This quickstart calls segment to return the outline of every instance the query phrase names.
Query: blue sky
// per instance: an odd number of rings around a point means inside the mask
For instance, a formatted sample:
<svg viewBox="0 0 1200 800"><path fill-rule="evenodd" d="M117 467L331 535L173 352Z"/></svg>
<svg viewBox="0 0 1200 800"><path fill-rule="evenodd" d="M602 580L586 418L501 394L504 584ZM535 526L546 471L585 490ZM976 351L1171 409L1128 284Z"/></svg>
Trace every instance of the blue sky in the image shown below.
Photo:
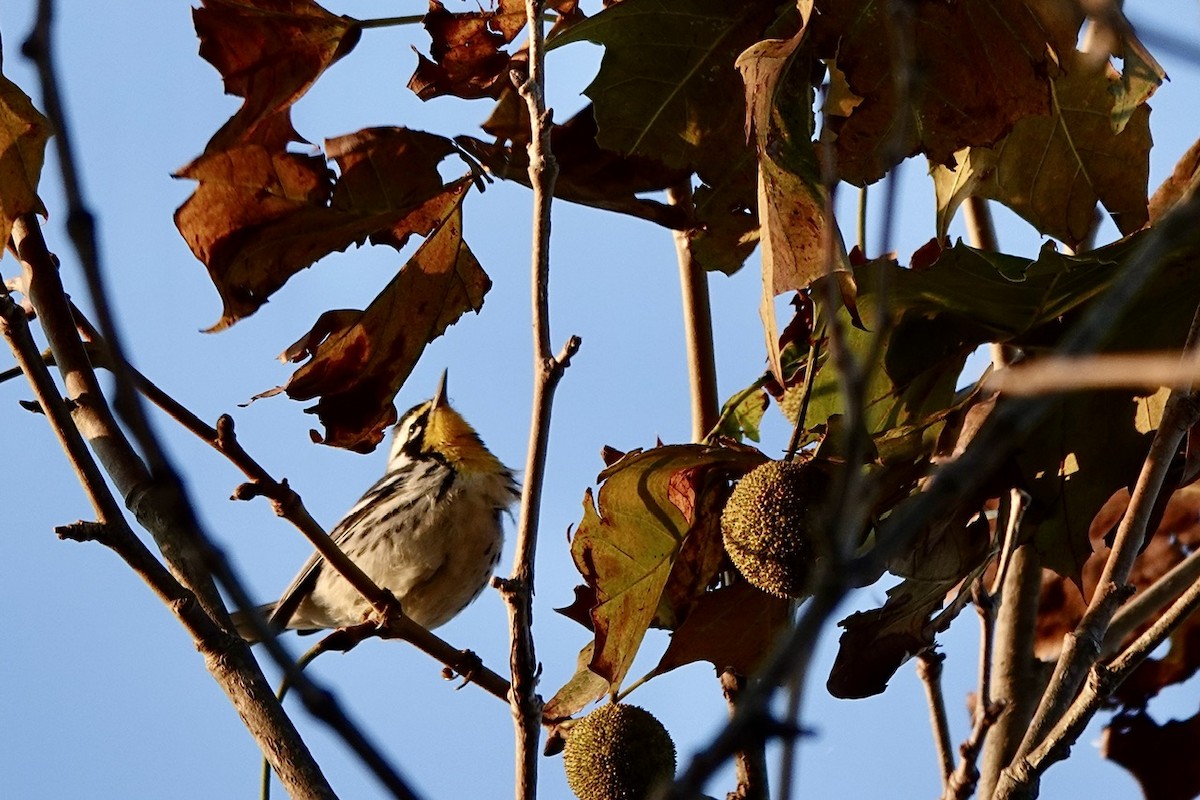
<svg viewBox="0 0 1200 800"><path fill-rule="evenodd" d="M290 370L273 359L326 308L363 306L403 261L392 251L376 247L333 256L297 277L257 314L218 336L201 334L221 313L217 294L173 227L171 215L193 186L171 178L237 107L198 50L187 3L142 0L104 5L71 0L59 3L57 50L88 198L99 216L103 253L120 322L136 366L205 419L231 413L245 447L278 477L287 477L319 520L330 526L382 470L383 453L365 457L309 444L314 420L281 396L240 407L255 394L285 381ZM43 421L17 408L29 389L12 381L0 387L5 413L7 518L0 544L0 602L9 614L9 642L0 665L0 795L7 797L250 797L256 790L258 752L178 624L114 556L96 545L59 542L51 529L89 515L89 507ZM576 577L567 552L567 530L579 520L584 489L594 483L603 444L623 449L687 440L690 428L675 259L669 232L619 216L557 203L552 244L552 339L556 346L575 333L584 342L557 395L539 549L535 629L547 698L569 677L586 633L551 610L569 603ZM427 657L398 642L371 642L349 655L325 657L314 668L426 797L510 797L513 737L508 707L471 686L456 692ZM448 367L450 397L507 465L523 465L530 392L528 313L529 192L520 187L495 184L466 204L466 237L495 283L480 315L466 317L429 348L397 401L402 409L425 398ZM886 696L863 701L834 701L822 691L837 634L832 630L819 647L806 723L819 734L802 747L800 793L830 797L935 796L939 781L922 692L910 666L900 670ZM294 111L297 130L314 142L371 125L399 124L445 133L474 133L488 105L441 99L422 105L405 87L424 39L421 29L367 30L355 53L333 67ZM307 556L309 546L262 503L227 500L241 476L220 457L161 417L156 420L208 528L235 562L251 590L264 601L275 598ZM760 375L763 363L756 256L739 275L711 277L721 395L728 396ZM692 665L642 687L629 699L657 714L671 730L683 760L712 736L727 713L716 682L706 665ZM1164 53L1160 59L1173 80L1154 97L1151 185L1155 187L1197 135L1198 68ZM1051 769L1043 796L1139 797L1132 778L1098 758L1095 725L1068 762ZM491 591L439 633L500 669L507 659L507 622L500 598ZM934 205L923 163L910 160L899 173L902 199L889 248L908 254L933 235ZM968 732L964 698L975 682L976 624L967 613L949 633L946 692L956 740ZM329 777L343 797L383 796L375 782L322 727L297 708L295 715ZM579 44L551 54L550 102L563 120L585 103L579 93L596 69L601 50ZM18 48L31 23L33 0L11 0L0 13L6 73L38 101L40 93ZM86 307L85 291L62 227L65 215L52 155L43 182L51 246L63 259L64 281ZM1195 41L1200 26L1195 2L1129 3L1133 18ZM1041 240L1028 226L998 211L1001 248L1033 256ZM329 6L356 17L421 12L424 3L380 4L358 0ZM542 760L543 798L569 797L558 758ZM1154 710L1188 717L1196 708L1194 687L1174 693ZM785 427L775 418L765 431L764 450L776 456L786 444ZM665 639L652 636L632 675L653 666ZM880 603L884 588L874 587L854 598L860 608ZM708 789L716 797L732 788L726 773ZM16 271L11 256L0 261L6 278Z"/></svg>

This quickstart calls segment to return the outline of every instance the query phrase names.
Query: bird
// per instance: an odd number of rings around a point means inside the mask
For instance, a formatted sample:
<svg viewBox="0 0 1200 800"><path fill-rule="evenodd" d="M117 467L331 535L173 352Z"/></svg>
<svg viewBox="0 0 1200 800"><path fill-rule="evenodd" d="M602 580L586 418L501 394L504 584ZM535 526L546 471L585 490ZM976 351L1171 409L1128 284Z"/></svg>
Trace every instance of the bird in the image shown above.
<svg viewBox="0 0 1200 800"><path fill-rule="evenodd" d="M515 475L488 449L471 425L449 405L446 395L446 376L444 372L433 397L407 411L395 426L385 473L331 530L330 537L377 585L393 594L405 615L428 630L441 626L461 612L483 592L499 560L503 543L502 518L520 495ZM363 623L371 609L366 600L316 552L312 555L278 601L257 608L273 627L308 633ZM243 611L233 616L239 635L252 642L258 638Z"/></svg>

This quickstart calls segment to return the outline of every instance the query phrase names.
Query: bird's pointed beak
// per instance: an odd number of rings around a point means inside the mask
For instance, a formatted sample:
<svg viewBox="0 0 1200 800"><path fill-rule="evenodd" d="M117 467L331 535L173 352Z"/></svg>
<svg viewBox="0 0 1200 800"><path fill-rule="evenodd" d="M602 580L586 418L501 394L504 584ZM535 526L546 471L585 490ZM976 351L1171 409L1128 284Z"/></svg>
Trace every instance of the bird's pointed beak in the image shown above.
<svg viewBox="0 0 1200 800"><path fill-rule="evenodd" d="M444 370L441 377L433 398L433 406L436 408L447 404L446 389L448 370Z"/></svg>

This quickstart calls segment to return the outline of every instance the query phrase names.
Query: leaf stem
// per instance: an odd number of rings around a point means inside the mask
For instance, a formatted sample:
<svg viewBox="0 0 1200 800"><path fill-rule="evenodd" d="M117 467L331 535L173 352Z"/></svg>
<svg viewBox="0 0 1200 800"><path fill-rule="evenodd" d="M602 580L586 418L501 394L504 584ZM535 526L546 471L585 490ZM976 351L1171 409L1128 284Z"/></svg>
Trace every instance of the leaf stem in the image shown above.
<svg viewBox="0 0 1200 800"><path fill-rule="evenodd" d="M719 409L708 276L692 256L689 230L672 230L680 277L684 328L690 391L692 438L693 442L701 442L716 423ZM685 181L666 190L669 204L683 210L690 218L694 213L691 185Z"/></svg>

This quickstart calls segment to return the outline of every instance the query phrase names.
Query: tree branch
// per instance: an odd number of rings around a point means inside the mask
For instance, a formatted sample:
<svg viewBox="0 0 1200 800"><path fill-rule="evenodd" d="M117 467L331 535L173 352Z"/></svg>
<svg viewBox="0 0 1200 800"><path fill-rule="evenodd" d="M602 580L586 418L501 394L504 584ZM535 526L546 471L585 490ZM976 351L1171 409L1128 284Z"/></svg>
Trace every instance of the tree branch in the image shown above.
<svg viewBox="0 0 1200 800"><path fill-rule="evenodd" d="M948 787L954 770L953 749L948 719L941 682L945 655L927 650L918 655L916 666L917 674L925 688L941 776L944 787Z"/></svg>
<svg viewBox="0 0 1200 800"><path fill-rule="evenodd" d="M1096 667L1108 627L1119 606L1130 597L1132 587L1127 583L1133 564L1148 533L1147 526L1173 459L1187 431L1200 420L1200 392L1172 390L1149 451L1088 608L1076 629L1064 637L1063 648L1047 689L1013 763L1003 773L994 796L999 799L1035 797L1041 773L1054 761L1064 756L1096 709L1078 693L1090 674L1094 685L1085 690L1083 695L1112 693L1110 670ZM1200 308L1190 329L1185 352L1194 349L1200 336Z"/></svg>
<svg viewBox="0 0 1200 800"><path fill-rule="evenodd" d="M251 733L257 737L280 777L296 797L327 798L335 796L290 720L279 706L245 643L218 624L197 601L195 594L168 572L129 528L119 503L111 493L75 421L82 419L100 437L107 428L91 416L105 407L78 338L72 347L62 327L53 327L54 312L40 319L51 341L65 340L59 351L68 351L66 365L84 358L77 369L62 368L75 389L70 410L62 399L28 330L23 311L5 295L2 302L4 333L35 391L37 398L97 512L99 525L87 532L119 555L159 596L192 636L210 672L226 692ZM30 219L20 219L14 227L14 245L24 265L37 249L31 245ZM137 474L140 463L131 451L120 456L127 467L117 474ZM60 530L60 535L78 539L79 527ZM51 270L57 282L56 268L45 253L43 268ZM40 278L35 284L41 300L44 292ZM44 309L54 308L55 303L37 303ZM36 241L41 242L40 231L35 226ZM270 697L269 702L261 695L264 689ZM108 456L118 455L113 447Z"/></svg>
<svg viewBox="0 0 1200 800"><path fill-rule="evenodd" d="M550 145L552 114L545 106L545 43L542 19L546 0L526 0L525 6L529 35L529 75L518 84L518 91L526 103L531 129L528 172L533 198L533 221L531 255L532 328L534 349L533 392L530 431L513 567L508 579L493 579L509 610L511 689L509 696L515 726L515 797L519 800L532 800L536 797L538 748L543 701L537 693L538 664L532 631L534 571L538 527L554 392L565 370L580 345L579 337L571 337L557 357L551 351L549 321L549 249L553 192L558 170Z"/></svg>
<svg viewBox="0 0 1200 800"><path fill-rule="evenodd" d="M103 277L95 233L95 219L84 200L52 55L53 0L39 0L35 24L22 50L37 67L45 110L54 130L63 187L68 203L67 226L112 355L116 408L137 441L145 461L134 451L109 409L79 336L54 261L45 244L35 216L27 215L13 223L12 239L22 265L28 300L38 315L74 406L71 420L91 445L138 522L150 532L174 575L191 593L218 631L232 631L232 624L213 579L214 574L239 606L248 607L249 597L224 558L202 532L184 488L149 425L140 399L126 370L127 359L117 332ZM293 797L333 797L333 792L275 697L248 645L239 638L223 635L219 639L199 638L196 647L206 654L206 665L228 697ZM332 724L397 797L414 797L405 783L347 719L331 695L302 680L302 697L311 711ZM267 649L286 673L291 667L289 655L268 633Z"/></svg>
<svg viewBox="0 0 1200 800"><path fill-rule="evenodd" d="M411 620L394 604L392 595L377 586L333 541L307 509L298 493L284 480L276 481L241 445L236 436L233 419L223 414L213 428L130 364L128 372L138 391L186 429L221 453L250 480L235 489L232 499L248 500L261 496L269 500L277 515L291 523L308 539L334 569L372 605L379 622L378 635L408 642L500 699L508 702L509 682L482 664L475 655L457 648ZM109 360L103 339L82 313L72 305L80 334L85 341L97 348L105 363Z"/></svg>

